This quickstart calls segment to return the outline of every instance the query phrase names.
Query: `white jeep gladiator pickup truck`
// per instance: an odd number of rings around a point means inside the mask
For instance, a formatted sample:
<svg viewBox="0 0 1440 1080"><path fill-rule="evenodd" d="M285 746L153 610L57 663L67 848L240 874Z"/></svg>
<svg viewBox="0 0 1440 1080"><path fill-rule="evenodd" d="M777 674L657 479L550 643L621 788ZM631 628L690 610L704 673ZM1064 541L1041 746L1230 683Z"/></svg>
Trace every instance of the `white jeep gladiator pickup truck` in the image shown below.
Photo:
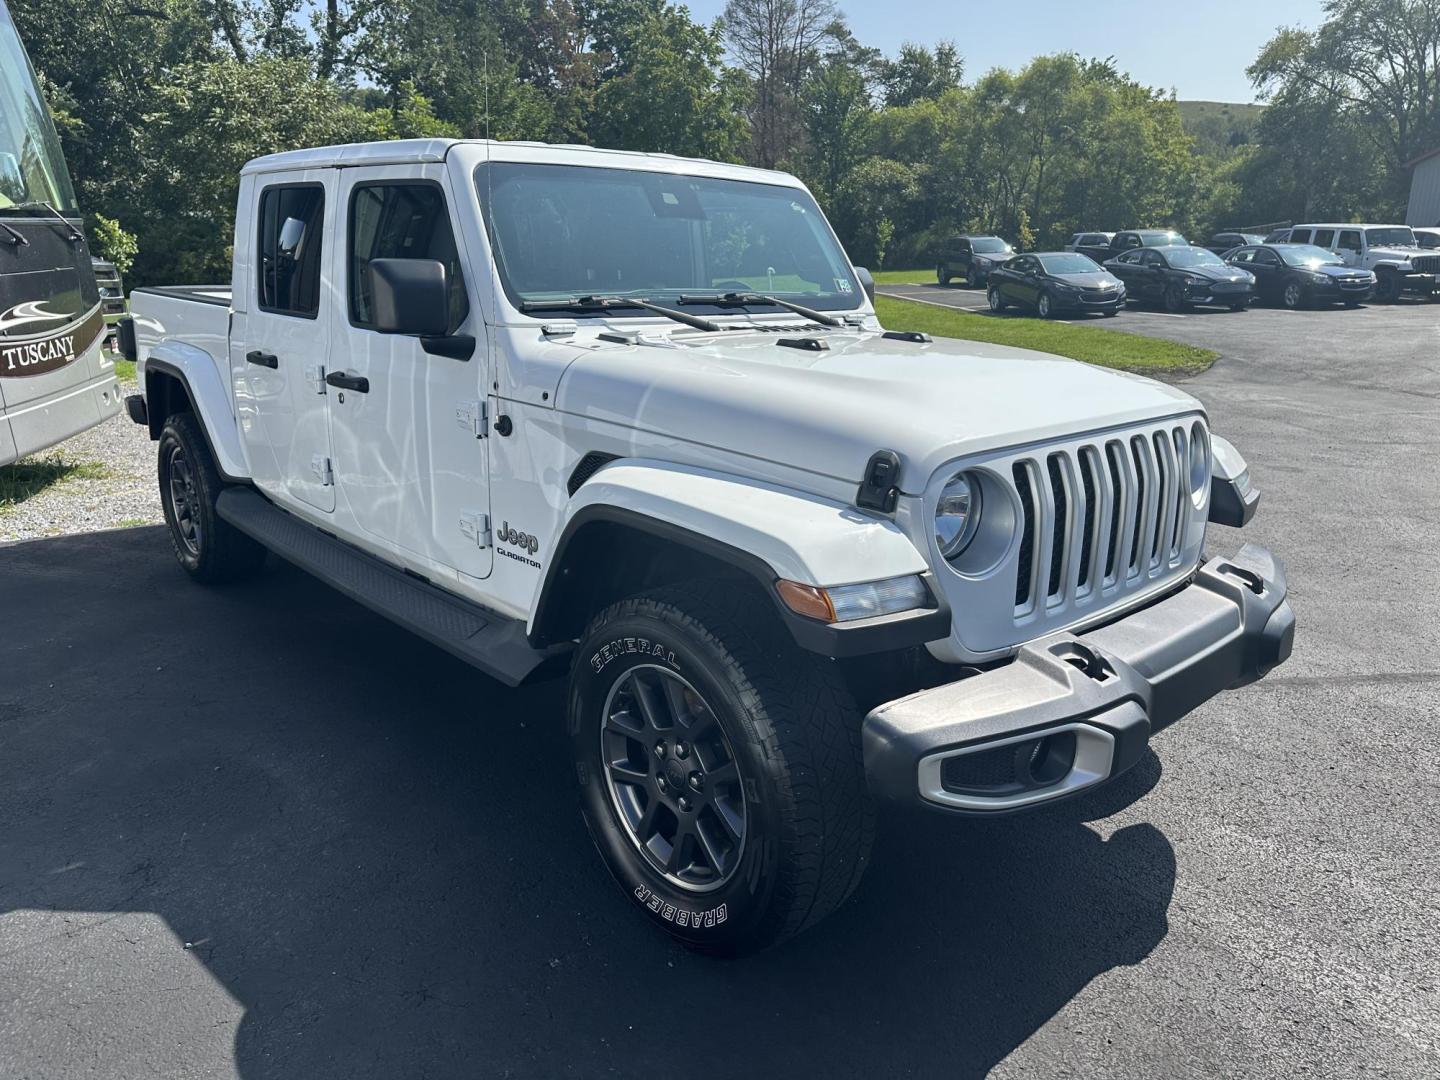
<svg viewBox="0 0 1440 1080"><path fill-rule="evenodd" d="M651 921L698 950L735 954L776 942L817 922L850 895L866 865L877 801L984 816L1043 805L1112 780L1145 754L1149 737L1218 692L1258 679L1290 654L1294 622L1281 563L1253 544L1228 557L1203 554L1207 520L1244 525L1259 499L1240 455L1209 431L1203 406L1176 388L1043 354L881 328L868 274L850 263L811 195L794 177L712 162L571 147L434 140L319 148L258 158L242 170L230 287L136 289L123 339L144 388L127 406L158 442L160 491L176 555L191 577L210 584L256 572L270 550L508 684L568 669L567 733L584 816L607 867Z"/></svg>

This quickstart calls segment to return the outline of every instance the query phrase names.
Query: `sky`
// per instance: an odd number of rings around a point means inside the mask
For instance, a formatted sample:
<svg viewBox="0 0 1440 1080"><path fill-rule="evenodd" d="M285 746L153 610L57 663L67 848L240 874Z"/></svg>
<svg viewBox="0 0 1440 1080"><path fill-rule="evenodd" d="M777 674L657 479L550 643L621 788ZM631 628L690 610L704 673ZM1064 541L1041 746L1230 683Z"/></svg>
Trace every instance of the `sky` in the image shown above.
<svg viewBox="0 0 1440 1080"><path fill-rule="evenodd" d="M1206 0L1190 3L1174 0L1032 0L978 3L973 0L837 0L859 41L892 54L907 40L926 45L949 38L965 57L967 82L994 67L1019 68L1036 55L1072 50L1086 57L1114 56L1120 69L1145 85L1175 90L1179 99L1251 102L1256 96L1244 72L1277 27L1295 25L1312 28L1322 21L1321 0ZM683 0L697 19L708 22L724 10L725 0Z"/></svg>

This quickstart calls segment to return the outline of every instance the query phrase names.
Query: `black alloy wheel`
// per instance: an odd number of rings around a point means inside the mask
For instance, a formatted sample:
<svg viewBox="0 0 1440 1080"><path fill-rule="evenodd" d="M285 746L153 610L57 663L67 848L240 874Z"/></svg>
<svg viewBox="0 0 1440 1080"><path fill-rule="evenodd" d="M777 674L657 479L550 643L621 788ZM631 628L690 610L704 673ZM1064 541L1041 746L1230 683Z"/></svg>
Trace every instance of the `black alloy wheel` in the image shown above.
<svg viewBox="0 0 1440 1080"><path fill-rule="evenodd" d="M631 667L612 687L605 706L600 735L607 787L613 810L632 843L655 871L678 888L699 893L722 887L739 866L746 840L746 811L740 772L732 749L711 708L695 688L677 672L657 665Z"/></svg>
<svg viewBox="0 0 1440 1080"><path fill-rule="evenodd" d="M198 559L202 551L203 533L200 511L200 498L192 468L183 445L177 442L170 445L166 460L161 464L168 481L164 487L166 516L172 521L172 532L178 544L193 558Z"/></svg>
<svg viewBox="0 0 1440 1080"><path fill-rule="evenodd" d="M193 579L209 584L237 580L253 573L264 564L266 549L221 518L216 511L216 501L225 487L198 422L191 413L177 413L167 418L158 444L158 481L162 510L178 563Z"/></svg>

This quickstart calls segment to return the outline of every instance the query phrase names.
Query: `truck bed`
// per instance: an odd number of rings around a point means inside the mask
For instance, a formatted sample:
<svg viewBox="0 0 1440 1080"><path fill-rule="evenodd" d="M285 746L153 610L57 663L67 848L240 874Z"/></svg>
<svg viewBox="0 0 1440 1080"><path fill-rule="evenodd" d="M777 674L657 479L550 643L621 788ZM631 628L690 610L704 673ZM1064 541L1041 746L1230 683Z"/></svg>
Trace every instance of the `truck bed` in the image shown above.
<svg viewBox="0 0 1440 1080"><path fill-rule="evenodd" d="M228 285L211 286L158 286L135 288L131 294L131 313L134 320L138 358L142 365L155 347L168 340L176 339L209 352L216 360L218 369L223 372L227 369L229 317L231 290Z"/></svg>

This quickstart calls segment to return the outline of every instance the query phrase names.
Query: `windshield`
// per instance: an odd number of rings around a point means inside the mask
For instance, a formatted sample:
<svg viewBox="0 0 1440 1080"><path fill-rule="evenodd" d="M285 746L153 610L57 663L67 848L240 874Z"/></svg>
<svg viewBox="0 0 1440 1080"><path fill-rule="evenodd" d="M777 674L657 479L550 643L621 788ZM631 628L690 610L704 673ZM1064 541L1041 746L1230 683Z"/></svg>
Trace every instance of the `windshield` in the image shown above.
<svg viewBox="0 0 1440 1080"><path fill-rule="evenodd" d="M1013 250L1008 243L999 238L974 238L972 242L973 251L980 254L1009 253Z"/></svg>
<svg viewBox="0 0 1440 1080"><path fill-rule="evenodd" d="M1047 272L1055 275L1095 273L1100 271L1100 267L1089 258L1081 254L1057 254L1040 256L1040 262Z"/></svg>
<svg viewBox="0 0 1440 1080"><path fill-rule="evenodd" d="M1222 259L1209 250L1202 248L1180 248L1167 253L1168 259L1171 266L1177 268L1185 268L1201 266L1222 266L1226 265Z"/></svg>
<svg viewBox="0 0 1440 1080"><path fill-rule="evenodd" d="M4 4L0 2L0 213L15 213L16 204L47 202L61 211L75 213L75 199L54 129L13 23ZM44 214L42 207L22 211L27 214Z"/></svg>
<svg viewBox="0 0 1440 1080"><path fill-rule="evenodd" d="M1343 260L1331 251L1314 245L1295 245L1276 249L1286 263L1291 266L1343 265Z"/></svg>
<svg viewBox="0 0 1440 1080"><path fill-rule="evenodd" d="M504 289L514 305L589 296L634 297L673 302L690 293L754 292L789 297L817 309L856 309L864 296L843 252L813 199L805 191L785 186L636 170L519 163L490 163L477 169L476 182Z"/></svg>
<svg viewBox="0 0 1440 1080"><path fill-rule="evenodd" d="M1408 226L1366 229L1366 236L1369 246L1414 247L1416 243L1414 234Z"/></svg>
<svg viewBox="0 0 1440 1080"><path fill-rule="evenodd" d="M1180 245L1181 246L1188 245L1188 241L1183 235L1173 232L1165 232L1163 233L1145 233L1140 235L1143 246L1156 247Z"/></svg>

